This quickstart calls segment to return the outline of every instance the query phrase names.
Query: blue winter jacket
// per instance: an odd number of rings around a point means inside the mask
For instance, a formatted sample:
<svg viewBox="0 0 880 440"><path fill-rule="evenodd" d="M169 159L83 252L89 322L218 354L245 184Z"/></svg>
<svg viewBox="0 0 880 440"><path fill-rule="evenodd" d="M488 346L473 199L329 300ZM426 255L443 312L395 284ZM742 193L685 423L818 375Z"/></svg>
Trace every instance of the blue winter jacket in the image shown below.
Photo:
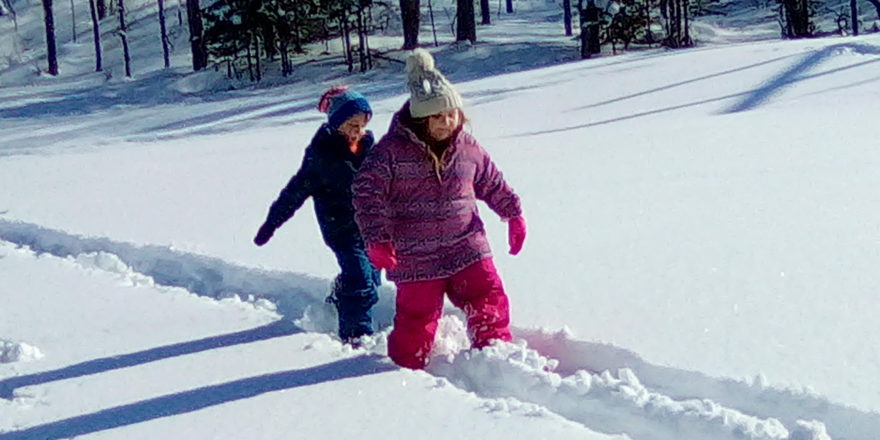
<svg viewBox="0 0 880 440"><path fill-rule="evenodd" d="M309 196L313 197L315 210L324 241L335 252L344 251L356 247L363 247L363 243L358 227L355 223L351 184L355 174L374 143L373 133L368 131L360 143L361 149L359 156L352 153L347 140L343 135L324 124L319 129L306 150L302 164L299 170L290 180L270 209L266 223L276 229L292 217Z"/></svg>

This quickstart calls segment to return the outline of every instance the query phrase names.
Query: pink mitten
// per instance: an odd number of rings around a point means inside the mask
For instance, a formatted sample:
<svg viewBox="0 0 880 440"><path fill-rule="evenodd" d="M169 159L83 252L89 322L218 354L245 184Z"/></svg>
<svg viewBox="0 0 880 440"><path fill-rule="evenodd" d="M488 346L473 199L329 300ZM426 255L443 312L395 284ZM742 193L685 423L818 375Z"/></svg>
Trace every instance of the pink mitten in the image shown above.
<svg viewBox="0 0 880 440"><path fill-rule="evenodd" d="M509 253L512 255L516 255L521 251L526 235L526 224L525 220L521 215L510 219L508 223L508 234L510 249Z"/></svg>
<svg viewBox="0 0 880 440"><path fill-rule="evenodd" d="M370 245L367 250L367 257L376 269L393 269L397 264L396 252L391 242L384 242Z"/></svg>

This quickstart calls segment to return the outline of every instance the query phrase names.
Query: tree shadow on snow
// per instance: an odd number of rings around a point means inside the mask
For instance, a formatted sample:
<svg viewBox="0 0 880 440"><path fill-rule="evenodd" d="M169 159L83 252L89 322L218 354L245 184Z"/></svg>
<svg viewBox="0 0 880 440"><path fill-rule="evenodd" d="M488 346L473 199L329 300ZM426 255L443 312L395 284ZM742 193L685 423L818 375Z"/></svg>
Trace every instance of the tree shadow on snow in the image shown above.
<svg viewBox="0 0 880 440"><path fill-rule="evenodd" d="M68 438L196 411L213 406L250 398L266 393L319 384L328 382L377 374L398 369L377 355L366 355L342 360L310 368L268 374L195 389L107 409L93 413L49 423L17 431L0 434L0 440L14 440Z"/></svg>
<svg viewBox="0 0 880 440"><path fill-rule="evenodd" d="M607 105L671 89L691 84L705 80L745 71L754 68L770 64L797 56L795 55L786 55L747 65L709 74L672 83L658 87L623 96L599 102L572 108L567 110L567 112L573 112Z"/></svg>
<svg viewBox="0 0 880 440"><path fill-rule="evenodd" d="M288 320L282 319L266 325L248 330L160 347L127 354L114 356L88 361L51 371L8 378L0 381L0 398L11 399L15 398L15 390L23 387L101 373L111 370L125 368L157 361L173 357L181 356L224 347L260 341L299 333L303 331Z"/></svg>
<svg viewBox="0 0 880 440"><path fill-rule="evenodd" d="M705 99L607 119L593 122L558 128L512 134L504 137L511 138L526 136L535 136L558 133L590 128L668 112L738 98L742 98L739 102L722 111L721 114L737 113L754 109L764 104L787 87L799 82L870 65L880 62L880 58L872 59L817 73L809 74L804 74L821 63L827 58L846 50L865 55L880 55L880 47L863 44L839 44L824 49L806 57L801 61L770 80L765 85L748 91L713 97ZM682 85L688 82L672 84L661 88L594 104L588 107L604 105L657 91ZM706 78L697 78L687 82L698 81ZM718 76L727 72L722 72L711 76Z"/></svg>
<svg viewBox="0 0 880 440"><path fill-rule="evenodd" d="M805 57L799 62L768 81L762 86L748 93L744 99L727 109L722 113L733 113L751 110L756 108L767 102L773 96L779 93L785 88L800 81L878 62L880 59L869 60L844 67L812 75L805 75L805 73L819 65L827 59L844 51L850 51L864 55L880 55L880 47L864 44L847 43L829 46Z"/></svg>

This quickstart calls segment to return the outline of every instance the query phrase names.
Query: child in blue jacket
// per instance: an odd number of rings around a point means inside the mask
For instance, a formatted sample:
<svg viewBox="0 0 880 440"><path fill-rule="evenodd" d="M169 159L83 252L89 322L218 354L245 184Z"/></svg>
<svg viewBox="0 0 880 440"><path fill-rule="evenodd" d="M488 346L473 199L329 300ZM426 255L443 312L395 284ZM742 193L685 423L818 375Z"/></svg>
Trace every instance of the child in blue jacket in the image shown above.
<svg viewBox="0 0 880 440"><path fill-rule="evenodd" d="M377 288L380 283L380 275L367 258L364 243L354 217L351 186L354 176L374 142L374 136L365 129L373 113L364 96L345 87L329 89L321 98L317 109L328 114L328 121L320 127L305 152L302 165L271 206L267 217L254 239L256 245L261 246L268 242L275 230L292 217L309 196L313 197L316 215L324 241L334 253L341 270L335 281L330 300L336 307L338 314L338 335L345 343L355 343L360 336L373 334L371 308L378 300Z"/></svg>

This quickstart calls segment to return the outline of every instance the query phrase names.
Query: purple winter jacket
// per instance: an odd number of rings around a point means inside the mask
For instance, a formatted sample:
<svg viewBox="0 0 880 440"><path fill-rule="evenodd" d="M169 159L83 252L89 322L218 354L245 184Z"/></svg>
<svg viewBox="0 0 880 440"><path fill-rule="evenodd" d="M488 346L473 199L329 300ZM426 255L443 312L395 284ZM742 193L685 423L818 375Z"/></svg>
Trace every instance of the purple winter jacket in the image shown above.
<svg viewBox="0 0 880 440"><path fill-rule="evenodd" d="M504 220L521 215L520 199L505 181L488 154L469 133L459 131L441 157L437 157L402 121L402 114L408 114L408 103L392 119L389 131L371 150L353 181L355 220L367 245L392 241L397 253L398 265L387 273L389 279L396 282L422 281L449 277L477 261L492 256L483 224L479 216L476 200L482 200Z"/></svg>

